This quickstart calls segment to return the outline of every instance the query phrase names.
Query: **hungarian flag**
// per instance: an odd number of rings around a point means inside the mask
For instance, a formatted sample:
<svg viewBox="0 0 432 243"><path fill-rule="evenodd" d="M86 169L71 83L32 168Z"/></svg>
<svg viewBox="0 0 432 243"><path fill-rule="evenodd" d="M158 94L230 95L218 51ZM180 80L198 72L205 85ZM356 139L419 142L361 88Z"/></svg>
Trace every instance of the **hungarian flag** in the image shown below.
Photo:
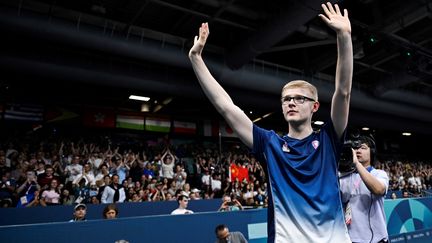
<svg viewBox="0 0 432 243"><path fill-rule="evenodd" d="M116 117L114 112L107 110L87 110L89 111L85 111L83 118L83 122L85 126L92 127L93 127L114 128L115 126Z"/></svg>
<svg viewBox="0 0 432 243"><path fill-rule="evenodd" d="M174 132L177 133L194 134L196 133L196 123L192 122L176 121L174 121L173 124L174 128Z"/></svg>
<svg viewBox="0 0 432 243"><path fill-rule="evenodd" d="M244 166L237 166L234 162L230 167L230 177L232 182L236 180L237 178L241 183L245 178L247 182L248 181L249 181L248 169L243 167Z"/></svg>
<svg viewBox="0 0 432 243"><path fill-rule="evenodd" d="M171 123L169 119L159 118L146 118L145 121L145 129L146 131L163 132L167 133L169 132L171 127Z"/></svg>
<svg viewBox="0 0 432 243"><path fill-rule="evenodd" d="M140 130L144 130L144 118L143 116L133 115L117 115L116 123L116 127L119 128L131 129Z"/></svg>

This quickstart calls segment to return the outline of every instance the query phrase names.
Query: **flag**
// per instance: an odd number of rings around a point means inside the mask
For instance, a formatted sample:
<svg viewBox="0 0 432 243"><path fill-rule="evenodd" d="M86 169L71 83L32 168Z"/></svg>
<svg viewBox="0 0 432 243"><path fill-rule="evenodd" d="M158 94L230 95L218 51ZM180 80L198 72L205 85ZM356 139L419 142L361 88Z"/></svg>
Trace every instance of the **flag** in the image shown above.
<svg viewBox="0 0 432 243"><path fill-rule="evenodd" d="M167 133L169 132L171 127L171 123L170 120L161 118L146 118L145 121L145 129L146 131L163 132Z"/></svg>
<svg viewBox="0 0 432 243"><path fill-rule="evenodd" d="M38 122L43 121L43 108L44 107L35 105L13 104L7 104L4 113L4 119L7 120L28 121L36 121Z"/></svg>
<svg viewBox="0 0 432 243"><path fill-rule="evenodd" d="M237 178L241 183L245 178L247 182L248 181L249 181L248 169L242 166L238 166L234 163L232 163L230 167L230 173L231 181L234 182Z"/></svg>
<svg viewBox="0 0 432 243"><path fill-rule="evenodd" d="M131 115L117 115L116 123L116 127L119 128L131 129L140 130L144 130L144 118L143 116Z"/></svg>
<svg viewBox="0 0 432 243"><path fill-rule="evenodd" d="M89 110L84 112L83 121L85 126L94 127L114 128L115 126L115 113L111 111L105 110Z"/></svg>
<svg viewBox="0 0 432 243"><path fill-rule="evenodd" d="M237 137L236 133L235 133L229 125L225 122L220 122L219 129L220 132L222 137Z"/></svg>
<svg viewBox="0 0 432 243"><path fill-rule="evenodd" d="M196 123L192 122L174 121L173 123L174 131L175 133L179 133L194 134L196 133Z"/></svg>
<svg viewBox="0 0 432 243"><path fill-rule="evenodd" d="M45 121L48 123L61 121L70 119L75 118L80 116L78 114L66 109L62 108L48 108L45 112Z"/></svg>
<svg viewBox="0 0 432 243"><path fill-rule="evenodd" d="M215 121L210 121L206 120L208 121L204 121L203 128L203 135L206 136L219 136L219 122Z"/></svg>

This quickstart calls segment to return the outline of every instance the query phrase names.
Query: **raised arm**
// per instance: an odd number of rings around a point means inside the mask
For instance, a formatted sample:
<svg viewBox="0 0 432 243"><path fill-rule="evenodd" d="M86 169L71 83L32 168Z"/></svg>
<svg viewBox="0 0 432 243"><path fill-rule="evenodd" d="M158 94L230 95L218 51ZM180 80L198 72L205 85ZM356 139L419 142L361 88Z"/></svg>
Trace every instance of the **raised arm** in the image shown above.
<svg viewBox="0 0 432 243"><path fill-rule="evenodd" d="M367 170L359 161L356 155L356 153L353 149L353 162L360 176L364 183L371 193L375 194L376 195L383 196L387 191L388 183L387 181L387 185L367 171ZM388 182L388 177L387 180Z"/></svg>
<svg viewBox="0 0 432 243"><path fill-rule="evenodd" d="M195 35L194 44L189 53L189 57L191 61L193 69L204 92L220 114L223 116L229 125L237 134L242 141L251 149L253 144L252 122L240 108L234 104L232 100L226 92L214 78L211 74L204 62L201 55L209 33L208 23L203 23L199 29L199 37Z"/></svg>
<svg viewBox="0 0 432 243"><path fill-rule="evenodd" d="M335 91L333 95L331 109L331 118L338 137L341 137L347 125L348 120L350 97L352 81L353 67L353 51L351 37L351 25L348 16L348 12L345 8L343 15L336 3L333 8L331 3L327 2L327 4L322 4L325 15L321 14L319 15L326 24L336 32L337 36L337 49L338 53L335 80Z"/></svg>

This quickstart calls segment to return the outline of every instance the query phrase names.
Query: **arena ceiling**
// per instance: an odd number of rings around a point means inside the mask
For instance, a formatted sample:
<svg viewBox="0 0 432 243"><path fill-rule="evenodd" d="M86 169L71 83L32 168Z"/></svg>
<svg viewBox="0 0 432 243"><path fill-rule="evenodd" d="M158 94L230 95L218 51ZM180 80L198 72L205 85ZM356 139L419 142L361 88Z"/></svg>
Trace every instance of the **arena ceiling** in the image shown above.
<svg viewBox="0 0 432 243"><path fill-rule="evenodd" d="M281 115L279 99L281 87L289 80L302 78L311 81L319 88L322 107L315 119L326 120L329 113L328 109L334 84L336 56L335 34L316 16L320 13L320 1L279 0L267 1L235 0L84 0L66 1L44 0L0 0L0 28L1 32L0 67L1 75L0 84L2 101L26 100L33 102L84 105L99 105L139 111L140 103L126 100L129 94L146 95L166 104L159 110L154 112L187 118L217 117L216 113L204 96L196 80L187 57L193 38L202 22L209 22L211 33L204 55L213 74L227 90L237 104L253 119L272 113L260 122L264 126L282 128L286 126ZM348 9L351 21L355 60L350 119L350 126L418 132L432 135L432 0L401 1L354 0L339 2L341 6Z"/></svg>

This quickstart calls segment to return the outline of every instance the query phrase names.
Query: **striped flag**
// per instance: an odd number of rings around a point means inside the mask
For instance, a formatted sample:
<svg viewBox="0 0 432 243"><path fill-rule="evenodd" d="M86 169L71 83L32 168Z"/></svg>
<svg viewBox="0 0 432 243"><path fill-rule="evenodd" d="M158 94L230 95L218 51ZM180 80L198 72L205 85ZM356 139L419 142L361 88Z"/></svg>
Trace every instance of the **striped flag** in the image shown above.
<svg viewBox="0 0 432 243"><path fill-rule="evenodd" d="M161 118L146 118L145 121L145 129L146 131L163 132L167 133L169 132L171 127L171 123L170 120Z"/></svg>
<svg viewBox="0 0 432 243"><path fill-rule="evenodd" d="M116 122L116 127L119 128L131 129L140 130L144 130L144 117L135 115L117 115Z"/></svg>
<svg viewBox="0 0 432 243"><path fill-rule="evenodd" d="M196 134L196 123L192 122L176 121L174 121L173 124L174 128L174 132L177 133L183 133L192 134Z"/></svg>
<svg viewBox="0 0 432 243"><path fill-rule="evenodd" d="M34 105L12 104L7 104L4 113L4 119L7 120L28 121L36 121L38 122L43 121L43 107L41 106Z"/></svg>
<svg viewBox="0 0 432 243"><path fill-rule="evenodd" d="M216 137L214 136L219 136L219 122L215 121L210 121L206 120L208 121L204 121L203 130L203 135L206 136L211 136Z"/></svg>

